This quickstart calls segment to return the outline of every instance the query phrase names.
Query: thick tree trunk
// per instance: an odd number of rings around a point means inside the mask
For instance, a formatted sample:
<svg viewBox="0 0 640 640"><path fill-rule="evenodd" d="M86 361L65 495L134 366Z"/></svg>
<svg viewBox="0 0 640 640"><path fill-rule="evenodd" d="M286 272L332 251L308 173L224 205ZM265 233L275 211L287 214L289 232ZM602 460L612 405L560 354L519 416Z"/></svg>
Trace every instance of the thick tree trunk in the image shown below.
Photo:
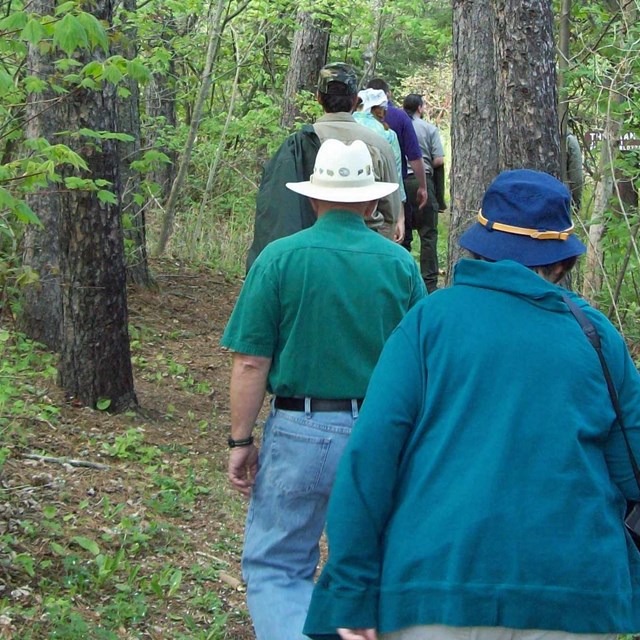
<svg viewBox="0 0 640 640"><path fill-rule="evenodd" d="M59 269L59 245L58 238L61 201L57 192L52 189L43 189L27 195L27 203L41 220L43 227L27 226L24 242L23 263L29 266L39 274L39 281L26 287L23 293L22 312L18 319L18 328L32 338L44 344L54 351L59 350L61 342L61 295ZM64 112L61 108L62 98L48 87L43 93L27 95L26 120L26 139L44 138L54 143L54 134L66 128ZM43 53L39 46L30 45L28 55L28 75L44 79L54 77L55 72L50 52ZM56 4L55 0L34 0L30 9L37 15L52 15Z"/></svg>
<svg viewBox="0 0 640 640"><path fill-rule="evenodd" d="M500 170L522 168L534 169L560 177L560 151L557 108L556 75L556 55L553 34L553 15L550 1L532 0L495 0L496 16L494 36L496 63L496 97Z"/></svg>
<svg viewBox="0 0 640 640"><path fill-rule="evenodd" d="M62 345L59 369L61 384L69 396L86 405L94 407L99 400L109 400L110 410L119 411L136 404L128 338L125 260L120 205L100 201L95 191L68 190L61 196L60 241L60 267L62 282ZM98 131L116 131L116 87L105 83L100 90L90 91L81 90L69 94L65 102L67 129L89 128ZM83 156L88 165L88 171L81 177L108 180L114 193L119 193L119 162L116 142L112 140L98 140L82 137L65 141ZM93 4L93 14L101 21L111 25L113 6L111 0L101 0ZM76 55L84 63L105 57L100 49L91 54L85 51Z"/></svg>
<svg viewBox="0 0 640 640"><path fill-rule="evenodd" d="M451 203L447 281L450 281L453 266L463 254L457 242L459 237L474 219L479 209L483 192L498 172L499 164L493 41L494 15L492 0L453 0L453 55L452 160L450 176Z"/></svg>
<svg viewBox="0 0 640 640"><path fill-rule="evenodd" d="M299 93L302 89L312 92L316 91L318 75L320 70L326 62L329 39L329 26L326 21L316 20L308 12L298 11L297 22L301 27L294 33L291 55L291 59L285 82L283 112L281 124L284 128L292 128L300 114L298 103Z"/></svg>
<svg viewBox="0 0 640 640"><path fill-rule="evenodd" d="M551 0L454 0L453 38L454 60L452 136L451 209L448 281L454 264L463 255L457 244L459 237L474 219L487 186L501 170L517 168L532 168L558 176L560 152L556 97L555 52L553 40Z"/></svg>

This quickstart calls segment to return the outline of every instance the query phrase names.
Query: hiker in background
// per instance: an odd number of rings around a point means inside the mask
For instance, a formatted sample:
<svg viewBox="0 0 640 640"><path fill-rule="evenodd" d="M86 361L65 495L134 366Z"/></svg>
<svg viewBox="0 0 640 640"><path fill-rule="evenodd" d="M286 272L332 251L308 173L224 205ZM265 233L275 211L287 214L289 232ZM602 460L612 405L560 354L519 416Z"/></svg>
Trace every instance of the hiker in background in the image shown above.
<svg viewBox="0 0 640 640"><path fill-rule="evenodd" d="M410 247L413 225L412 219L417 215L417 211L426 205L428 196L426 182L423 178L425 174L420 146L410 119L402 109L395 107L392 101L392 94L388 84L383 78L373 78L366 87L384 91L389 101L384 121L397 133L402 156L402 179L406 181L409 165L417 178L418 182L417 195L415 206L411 206L408 197L404 207L405 213L404 236L403 245L410 251Z"/></svg>
<svg viewBox="0 0 640 640"><path fill-rule="evenodd" d="M247 271L267 244L275 239L287 236L310 226L315 222L315 215L307 200L286 189L284 185L288 182L307 180L311 174L318 148L323 141L330 138L349 143L357 139L364 141L372 157L376 180L398 182L393 151L388 142L381 136L358 125L352 116L357 100L357 76L353 67L342 63L333 63L324 66L319 75L317 93L317 98L325 114L312 126L307 125L287 138L273 157L265 166L257 197L253 240L247 256ZM391 239L397 239L404 234L404 216L398 191L380 199L378 207L367 220L368 226Z"/></svg>
<svg viewBox="0 0 640 640"><path fill-rule="evenodd" d="M428 297L408 313L386 344L368 386L365 402L340 464L330 502L327 525L329 557L313 595L305 630L313 640L490 640L615 640L618 634L640 631L640 554L623 522L627 500L640 500L630 452L640 459L640 377L622 337L604 315L556 284L586 250L573 231L569 190L558 179L539 171L517 170L502 172L487 189L477 221L458 240L473 258L457 263L452 286ZM597 330L629 441L627 446L600 360L571 308L578 306Z"/></svg>
<svg viewBox="0 0 640 640"><path fill-rule="evenodd" d="M242 561L243 575L247 584L247 602L258 640L300 640L319 556L319 540L324 527L326 508L336 466L358 415L370 375L386 340L410 307L427 294L415 261L401 246L368 229L364 221L378 208L378 201L398 190L397 182L375 182L373 159L365 143L355 139L350 145L330 138L320 146L311 180L287 184L287 188L308 198L318 220L312 227L268 244L250 270L220 343L234 351L230 390L231 422L229 477L232 486L250 498ZM252 433L267 390L274 395L269 416L265 424L259 457Z"/></svg>
<svg viewBox="0 0 640 640"><path fill-rule="evenodd" d="M384 137L389 143L393 150L396 163L396 168L398 176L402 176L402 156L397 135L389 126L385 121L388 102L386 95L382 90L366 89L358 93L358 101L356 110L353 114L354 119L359 123L375 131ZM402 203L406 203L406 194L403 181L399 179L399 190Z"/></svg>
<svg viewBox="0 0 640 640"><path fill-rule="evenodd" d="M424 103L422 96L415 94L408 94L403 101L403 108L410 118L420 145L424 166L428 197L426 205L421 208L417 208L417 191L420 183L413 171L409 173L406 182L408 198L415 211L413 228L417 230L420 241L420 266L422 275L429 294L437 289L439 271L437 250L438 232L438 214L440 206L437 196L434 175L435 170L444 166L444 152L438 128L423 119Z"/></svg>

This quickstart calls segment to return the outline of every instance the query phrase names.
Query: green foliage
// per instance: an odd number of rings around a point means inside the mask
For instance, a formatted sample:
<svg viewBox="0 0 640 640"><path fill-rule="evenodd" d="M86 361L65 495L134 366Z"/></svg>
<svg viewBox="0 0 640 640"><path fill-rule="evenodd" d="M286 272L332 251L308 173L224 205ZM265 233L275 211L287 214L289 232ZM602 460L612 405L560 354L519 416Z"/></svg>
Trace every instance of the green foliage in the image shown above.
<svg viewBox="0 0 640 640"><path fill-rule="evenodd" d="M44 188L56 188L62 180L60 170L67 172L66 189L79 188L97 191L98 198L103 202L117 203L117 196L88 177L75 184L71 172L79 173L87 169L85 160L69 146L77 137L84 136L98 141L107 140L131 141L132 137L119 132L97 131L85 128L75 132L58 132L58 137L67 134L66 144L53 144L43 139L23 139L22 122L27 97L42 96L44 112L55 94L64 95L81 88L92 90L99 89L104 82L118 84L130 77L141 83L149 79L151 73L139 59L126 60L121 54L104 58L110 47L109 35L103 23L92 14L82 10L77 2L65 2L57 6L54 15L38 15L16 5L0 21L0 57L4 58L0 71L0 144L5 146L0 150L0 235L11 240L9 246L0 244L0 253L12 251L26 224L38 224L38 218L25 202L25 195ZM56 72L45 78L25 74L28 44L50 58ZM76 59L78 52L95 52L95 59L84 65ZM16 141L21 141L22 153L15 153Z"/></svg>
<svg viewBox="0 0 640 640"><path fill-rule="evenodd" d="M3 435L3 447L9 449L17 443L12 438L18 433L17 428L21 422L31 420L52 423L56 421L59 410L48 397L45 390L37 384L42 378L55 380L56 372L54 357L33 341L18 333L11 333L5 329L0 328L0 431Z"/></svg>

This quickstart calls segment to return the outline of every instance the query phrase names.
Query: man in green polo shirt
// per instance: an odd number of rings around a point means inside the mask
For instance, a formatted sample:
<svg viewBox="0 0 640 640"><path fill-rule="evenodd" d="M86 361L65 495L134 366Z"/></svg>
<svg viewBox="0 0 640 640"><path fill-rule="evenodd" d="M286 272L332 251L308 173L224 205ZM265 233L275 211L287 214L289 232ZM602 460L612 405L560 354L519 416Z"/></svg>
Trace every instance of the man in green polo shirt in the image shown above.
<svg viewBox="0 0 640 640"><path fill-rule="evenodd" d="M234 352L231 380L231 423L229 479L233 487L250 498L242 563L247 589L247 601L258 640L303 640L302 629L313 586L328 498L337 464L355 421L372 371L385 341L409 308L427 294L415 261L403 248L368 229L363 219L375 210L378 199L396 191L398 183L376 182L371 156L364 142L357 140L348 145L332 138L321 144L310 181L286 184L288 188L309 198L318 220L312 227L269 244L252 265L221 342ZM259 456L251 433L268 390L273 396L270 414L265 424Z"/></svg>

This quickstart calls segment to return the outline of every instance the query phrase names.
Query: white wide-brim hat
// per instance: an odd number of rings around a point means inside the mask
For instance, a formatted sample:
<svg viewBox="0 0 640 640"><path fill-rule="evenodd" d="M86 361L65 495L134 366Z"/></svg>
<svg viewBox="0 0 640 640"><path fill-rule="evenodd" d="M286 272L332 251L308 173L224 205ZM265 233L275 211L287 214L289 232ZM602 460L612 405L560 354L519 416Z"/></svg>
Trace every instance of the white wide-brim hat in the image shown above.
<svg viewBox="0 0 640 640"><path fill-rule="evenodd" d="M291 183L286 183L286 187L295 192L308 197L325 201L343 203L366 202L383 198L398 189L398 183L376 182L371 155L365 143L358 139L347 145L335 139L327 139L321 146L317 153L313 173L308 181Z"/></svg>

